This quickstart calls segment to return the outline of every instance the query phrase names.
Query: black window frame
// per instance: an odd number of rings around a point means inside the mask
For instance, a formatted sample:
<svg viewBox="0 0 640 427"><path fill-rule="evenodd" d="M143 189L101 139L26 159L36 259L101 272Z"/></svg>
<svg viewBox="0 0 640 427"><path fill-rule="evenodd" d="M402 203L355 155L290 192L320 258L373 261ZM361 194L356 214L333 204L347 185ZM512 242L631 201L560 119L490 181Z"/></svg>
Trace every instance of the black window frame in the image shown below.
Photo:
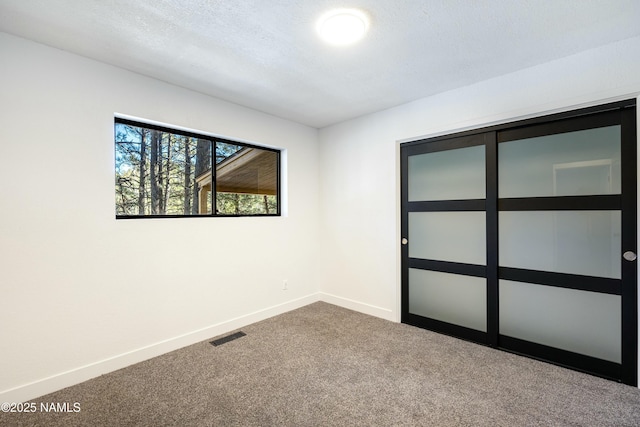
<svg viewBox="0 0 640 427"><path fill-rule="evenodd" d="M114 117L114 156L116 139L115 127L119 124L138 127L182 136L211 141L212 154L210 155L212 179L211 204L212 206L211 213L186 215L182 214L159 214L137 215L124 215L118 214L116 209L115 219L148 219L171 218L201 218L230 217L278 217L282 216L281 178L281 162L282 160L281 149L267 147L230 139L173 128L119 117ZM250 214L242 213L238 214L218 213L217 208L216 186L217 178L215 148L215 144L219 142L232 145L241 146L244 148L252 148L275 153L277 157L276 176L276 201L277 207L275 213L266 213Z"/></svg>

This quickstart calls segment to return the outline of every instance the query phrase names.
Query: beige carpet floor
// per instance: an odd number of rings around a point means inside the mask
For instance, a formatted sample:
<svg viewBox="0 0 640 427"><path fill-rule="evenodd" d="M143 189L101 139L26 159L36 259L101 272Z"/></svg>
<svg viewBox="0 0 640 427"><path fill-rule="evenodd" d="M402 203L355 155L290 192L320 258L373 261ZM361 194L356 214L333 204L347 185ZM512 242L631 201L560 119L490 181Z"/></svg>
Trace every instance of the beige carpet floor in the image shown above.
<svg viewBox="0 0 640 427"><path fill-rule="evenodd" d="M316 303L243 328L244 336L219 346L212 346L207 340L34 400L38 405L42 402L79 402L80 411L68 413L0 414L0 425L13 426L436 426L640 426L640 389L405 325L393 323L324 303Z"/></svg>

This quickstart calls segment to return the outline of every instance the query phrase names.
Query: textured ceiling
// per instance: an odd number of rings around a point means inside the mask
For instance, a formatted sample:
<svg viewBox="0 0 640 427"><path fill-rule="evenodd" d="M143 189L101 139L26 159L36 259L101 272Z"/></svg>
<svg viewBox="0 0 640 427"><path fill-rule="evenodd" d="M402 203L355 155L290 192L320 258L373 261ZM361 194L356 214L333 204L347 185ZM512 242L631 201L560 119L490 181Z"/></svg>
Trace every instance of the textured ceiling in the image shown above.
<svg viewBox="0 0 640 427"><path fill-rule="evenodd" d="M640 35L640 0L355 0L351 1L315 0L0 0L0 30L30 39L304 124L320 127L559 58L620 40ZM323 44L315 35L314 20L331 7L356 7L365 10L371 18L371 28L365 39L353 46L337 48Z"/></svg>

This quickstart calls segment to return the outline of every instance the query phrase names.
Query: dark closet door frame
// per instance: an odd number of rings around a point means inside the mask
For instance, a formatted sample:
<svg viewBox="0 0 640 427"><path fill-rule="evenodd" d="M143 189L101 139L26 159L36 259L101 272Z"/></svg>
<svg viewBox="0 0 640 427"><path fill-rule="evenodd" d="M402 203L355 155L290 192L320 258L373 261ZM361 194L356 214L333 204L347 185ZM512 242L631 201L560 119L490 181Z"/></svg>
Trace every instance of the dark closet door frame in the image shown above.
<svg viewBox="0 0 640 427"><path fill-rule="evenodd" d="M401 180L402 220L401 230L403 238L408 237L408 212L486 212L487 242L487 259L485 265L468 264L456 262L409 258L409 245L402 245L402 263L401 322L476 342L493 346L497 346L497 316L487 316L487 333L462 326L420 316L409 312L408 272L409 268L414 268L483 278L487 278L487 314L492 306L497 313L497 269L488 268L493 261L497 266L497 239L488 238L493 230L497 236L497 202L497 154L491 152L495 150L495 132L487 131L471 131L460 134L449 135L403 144L401 148L401 166L402 176ZM485 146L485 174L489 171L493 171L493 176L487 176L485 199L424 201L408 202L408 158L412 155L471 147Z"/></svg>
<svg viewBox="0 0 640 427"><path fill-rule="evenodd" d="M410 259L408 245L401 245L401 322L564 366L637 386L638 319L637 262L622 262L622 285L611 291L606 283L618 280L583 276L577 281L558 273L550 273L499 267L498 256L498 215L499 211L536 210L580 210L603 209L603 204L608 209L622 210L622 252L631 250L637 253L637 196L636 141L637 137L635 99L623 101L466 131L401 144L401 238L408 238L408 212L443 211L486 211L487 256L486 267L430 260ZM498 199L498 143L517 139L532 131L543 135L549 125L549 134L572 130L577 122L581 129L604 126L613 121L621 125L622 195L544 197L503 199ZM562 282L561 287L617 294L622 297L622 363L618 364L534 343L499 335L499 301L498 282L500 278L543 284ZM487 333L477 331L409 313L408 276L409 268L419 268L486 278L487 306ZM486 162L486 199L415 202L408 202L408 158L412 155L472 146L484 145Z"/></svg>

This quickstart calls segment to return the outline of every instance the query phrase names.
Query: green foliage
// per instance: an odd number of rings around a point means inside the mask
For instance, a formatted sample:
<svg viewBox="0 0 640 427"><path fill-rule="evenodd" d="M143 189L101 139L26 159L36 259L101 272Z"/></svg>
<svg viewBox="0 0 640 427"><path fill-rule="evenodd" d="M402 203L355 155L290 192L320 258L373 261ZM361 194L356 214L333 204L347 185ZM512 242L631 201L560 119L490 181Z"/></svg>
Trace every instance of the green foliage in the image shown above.
<svg viewBox="0 0 640 427"><path fill-rule="evenodd" d="M215 151L215 163L218 164L242 150L244 146L201 139L120 123L115 124L115 202L117 215L197 215L201 206L199 197L207 197L204 214L211 214L210 176L212 164L212 151ZM244 215L273 214L277 213L277 197L272 195L225 193L216 193L216 210L219 215ZM205 192L199 188L204 185Z"/></svg>
<svg viewBox="0 0 640 427"><path fill-rule="evenodd" d="M276 196L270 195L241 194L235 193L220 193L216 193L217 210L219 214L230 215L246 215L269 214L273 214L277 212L277 200Z"/></svg>
<svg viewBox="0 0 640 427"><path fill-rule="evenodd" d="M196 165L206 163L210 169L210 141L205 141L209 152L199 158L197 145L203 142L194 138L117 123L116 128L116 211L118 215L189 215L193 212L185 207L197 206L197 184L195 178Z"/></svg>

